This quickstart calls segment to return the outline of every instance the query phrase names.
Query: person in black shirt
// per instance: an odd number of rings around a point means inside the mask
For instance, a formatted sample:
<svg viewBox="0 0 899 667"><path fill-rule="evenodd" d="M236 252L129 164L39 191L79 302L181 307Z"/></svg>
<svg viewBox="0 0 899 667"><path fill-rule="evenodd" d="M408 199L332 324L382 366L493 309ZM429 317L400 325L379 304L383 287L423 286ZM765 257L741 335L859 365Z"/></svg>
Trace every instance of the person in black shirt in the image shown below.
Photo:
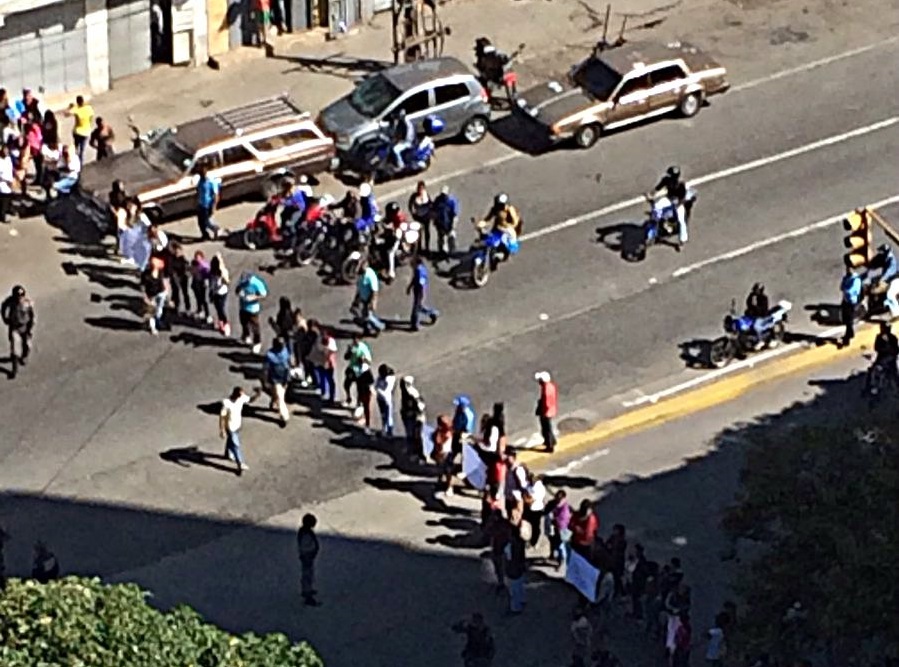
<svg viewBox="0 0 899 667"><path fill-rule="evenodd" d="M167 276L170 282L172 294L172 301L176 312L190 313L191 309L190 286L191 268L181 244L173 241L169 244L166 264ZM184 308L182 312L182 299Z"/></svg>
<svg viewBox="0 0 899 667"><path fill-rule="evenodd" d="M746 300L746 315L755 319L766 317L770 309L769 300L766 294L764 285L760 283L755 283L752 288Z"/></svg>
<svg viewBox="0 0 899 667"><path fill-rule="evenodd" d="M12 290L10 296L5 299L0 307L0 316L7 327L12 367L10 378L15 378L19 364L24 366L30 353L35 317L33 303L28 297L24 287L17 284Z"/></svg>
<svg viewBox="0 0 899 667"><path fill-rule="evenodd" d="M466 635L466 645L462 652L462 656L465 667L488 667L492 664L495 653L495 646L492 632L486 625L482 614L474 613L468 622L460 622L453 626L453 631Z"/></svg>

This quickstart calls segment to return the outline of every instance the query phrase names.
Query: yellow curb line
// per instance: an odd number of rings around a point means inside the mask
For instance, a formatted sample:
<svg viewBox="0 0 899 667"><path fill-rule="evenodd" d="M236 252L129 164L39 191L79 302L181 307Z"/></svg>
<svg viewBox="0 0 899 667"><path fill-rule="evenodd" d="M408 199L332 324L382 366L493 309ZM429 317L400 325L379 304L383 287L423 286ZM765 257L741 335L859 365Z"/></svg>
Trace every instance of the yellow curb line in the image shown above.
<svg viewBox="0 0 899 667"><path fill-rule="evenodd" d="M782 379L799 372L849 356L872 345L877 331L876 326L865 326L856 336L850 345L844 348L838 348L830 344L804 349L776 358L757 367L690 391L661 400L657 403L631 410L596 425L585 431L561 436L553 455L537 450L521 450L518 455L518 460L526 464L553 462L561 455L567 455L596 446L605 441L659 426L672 421L731 401L767 383Z"/></svg>

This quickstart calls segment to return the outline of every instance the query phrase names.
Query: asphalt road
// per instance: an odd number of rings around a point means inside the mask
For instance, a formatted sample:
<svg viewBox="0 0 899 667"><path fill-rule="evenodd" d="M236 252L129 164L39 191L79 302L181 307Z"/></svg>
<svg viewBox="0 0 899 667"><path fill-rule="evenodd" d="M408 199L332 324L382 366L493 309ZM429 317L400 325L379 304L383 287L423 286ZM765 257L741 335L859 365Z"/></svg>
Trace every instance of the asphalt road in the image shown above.
<svg viewBox="0 0 899 667"><path fill-rule="evenodd" d="M437 278L432 298L444 315L438 325L416 336L398 330L373 342L376 359L417 377L433 414L448 410L454 393L469 392L483 410L494 400L505 400L512 431L526 438L533 430L534 370L548 368L561 384L565 428L576 428L618 410L626 397L695 375L680 356L679 343L715 336L732 297L741 301L752 282L764 280L773 298L787 298L795 304L794 330L811 333L821 330L802 311L806 304L837 301L842 248L840 227L832 225L719 262L716 258L896 193L899 128L892 92L899 83L899 70L881 65L899 60L899 45L892 45L718 98L693 121L666 120L610 136L589 152L561 150L521 158L452 178L449 185L462 197L465 218L483 211L495 191L506 190L524 213L529 237L520 254L481 291L455 290ZM218 453L215 418L203 413L258 363L250 355L209 332L176 329L177 337L149 338L128 308L136 297L134 276L72 247L69 289L41 296L38 354L17 382L1 387L0 485L6 488L253 520L341 495L363 484L363 477L377 466L390 466L392 458L345 423L344 412L307 417L315 402L298 395L295 419L286 431L250 418L244 435L251 471L239 481L228 473L196 465L181 467L158 458L162 451L189 446ZM676 161L690 178L702 178L690 245L681 253L659 246L640 264L626 263L613 248L617 231L640 222L642 206L614 206L650 188L661 171ZM132 533L83 559L84 570L123 571L210 538L201 532L186 530L164 542ZM289 294L311 316L338 325L352 296L352 289L324 286L310 269L279 271L269 277L273 295ZM409 304L399 284L382 295L381 314L406 318ZM269 262L265 253L233 253L232 272ZM77 545L92 534L91 527L71 525L60 538ZM237 206L227 212L229 225L239 223L253 208ZM3 520L14 525L27 519L6 503ZM679 276L676 272L704 262L711 262ZM615 213L590 215L611 205ZM610 232L599 243L596 228Z"/></svg>

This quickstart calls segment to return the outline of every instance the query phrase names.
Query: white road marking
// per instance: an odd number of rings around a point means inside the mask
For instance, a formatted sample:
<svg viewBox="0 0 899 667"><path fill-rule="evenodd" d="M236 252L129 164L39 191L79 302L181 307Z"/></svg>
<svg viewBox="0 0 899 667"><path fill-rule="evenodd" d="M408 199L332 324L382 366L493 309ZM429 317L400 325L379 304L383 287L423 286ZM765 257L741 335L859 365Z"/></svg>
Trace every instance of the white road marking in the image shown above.
<svg viewBox="0 0 899 667"><path fill-rule="evenodd" d="M762 240L734 250L678 269L673 272L672 276L677 278L718 263L736 258L762 248L773 245L785 240L802 236L807 234L839 223L846 217L846 212L820 221L806 225L797 229ZM899 194L881 200L868 205L869 208L877 209L894 204L899 203Z"/></svg>
<svg viewBox="0 0 899 667"><path fill-rule="evenodd" d="M730 94L737 93L785 78L810 71L836 62L854 57L899 41L899 35L887 39L797 66L783 70L734 86L729 90ZM529 155L518 151L509 151L486 162L472 167L461 168L448 173L428 178L427 182L432 185L442 183L488 168L495 167L515 159L530 157ZM393 199L412 192L412 186L395 190L378 196L386 200Z"/></svg>
<svg viewBox="0 0 899 667"><path fill-rule="evenodd" d="M700 185L723 179L785 160L889 128L899 124L899 116L894 116L878 122L794 148L789 150L752 161L689 180L690 185ZM645 201L642 196L615 203L522 235L521 241L533 240L545 236L633 207Z"/></svg>
<svg viewBox="0 0 899 667"><path fill-rule="evenodd" d="M574 460L565 465L555 469L553 469L545 473L546 476L563 476L569 473L575 469L595 459L608 455L611 451L607 448L590 453Z"/></svg>
<svg viewBox="0 0 899 667"><path fill-rule="evenodd" d="M656 393L641 396L634 400L622 402L622 407L631 408L647 404L654 404L661 400L713 381L780 356L800 349L804 344L798 342L781 346L777 348L763 352L739 361L723 368L710 371ZM844 327L838 326L817 334L821 338L830 338L844 331Z"/></svg>
<svg viewBox="0 0 899 667"><path fill-rule="evenodd" d="M874 43L807 63L802 65L787 69L740 84L733 86L729 92L738 92L747 90L794 75L804 73L842 60L851 58L894 43L899 42L899 35Z"/></svg>

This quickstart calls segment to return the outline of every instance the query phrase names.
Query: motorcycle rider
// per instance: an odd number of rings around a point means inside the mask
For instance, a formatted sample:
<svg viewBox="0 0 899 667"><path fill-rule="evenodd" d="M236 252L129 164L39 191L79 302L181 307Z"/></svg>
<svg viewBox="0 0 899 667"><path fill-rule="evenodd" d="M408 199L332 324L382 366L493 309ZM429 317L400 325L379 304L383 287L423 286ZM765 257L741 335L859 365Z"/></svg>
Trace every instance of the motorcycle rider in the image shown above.
<svg viewBox="0 0 899 667"><path fill-rule="evenodd" d="M301 175L299 184L291 177L287 177L282 180L281 199L281 211L280 216L282 235L291 236L298 230L298 225L303 218L308 207L308 201L312 194L311 188L309 188L307 177Z"/></svg>
<svg viewBox="0 0 899 667"><path fill-rule="evenodd" d="M495 196L493 204L485 219L475 224L482 233L489 225L493 232L502 233L506 252L510 252L517 242L517 238L521 234L522 222L520 215L515 206L511 204L508 195L503 192Z"/></svg>
<svg viewBox="0 0 899 667"><path fill-rule="evenodd" d="M885 297L885 303L889 309L892 319L899 317L899 282L896 278L899 277L899 261L890 245L885 243L879 246L877 254L872 263L872 267L881 271L876 281L887 285L887 289Z"/></svg>
<svg viewBox="0 0 899 667"><path fill-rule="evenodd" d="M456 232L455 227L460 214L460 207L457 198L451 194L449 187L444 185L432 205L432 212L435 228L437 232L437 249L441 258L447 258L453 256L456 251Z"/></svg>
<svg viewBox="0 0 899 667"><path fill-rule="evenodd" d="M678 249L688 241L688 233L685 204L687 193L687 183L681 179L681 170L677 165L668 166L666 172L655 187L652 196L653 201L662 196L666 196L670 201L676 212L678 225Z"/></svg>
<svg viewBox="0 0 899 667"><path fill-rule="evenodd" d="M750 292L746 300L746 306L745 315L756 320L766 317L770 311L769 299L765 292L765 286L761 283L755 283L752 287Z"/></svg>
<svg viewBox="0 0 899 667"><path fill-rule="evenodd" d="M892 332L889 323L883 321L880 325L880 330L874 342L875 360L866 377L865 392L870 391L872 368L879 365L884 371L888 380L892 383L894 387L899 387L899 367L897 363L899 359L899 340Z"/></svg>
<svg viewBox="0 0 899 667"><path fill-rule="evenodd" d="M489 85L502 86L504 70L510 59L508 55L498 50L487 37L480 37L475 42L475 66L481 79L482 85Z"/></svg>
<svg viewBox="0 0 899 667"><path fill-rule="evenodd" d="M404 109L400 108L395 113L391 122L390 135L393 142L392 150L397 170L402 171L405 167L405 161L403 157L403 153L415 145L416 139L416 132L413 123L406 117L406 113Z"/></svg>
<svg viewBox="0 0 899 667"><path fill-rule="evenodd" d="M360 215L357 222L357 227L365 228L369 227L375 223L379 212L379 208L370 183L366 182L360 185L359 190Z"/></svg>

